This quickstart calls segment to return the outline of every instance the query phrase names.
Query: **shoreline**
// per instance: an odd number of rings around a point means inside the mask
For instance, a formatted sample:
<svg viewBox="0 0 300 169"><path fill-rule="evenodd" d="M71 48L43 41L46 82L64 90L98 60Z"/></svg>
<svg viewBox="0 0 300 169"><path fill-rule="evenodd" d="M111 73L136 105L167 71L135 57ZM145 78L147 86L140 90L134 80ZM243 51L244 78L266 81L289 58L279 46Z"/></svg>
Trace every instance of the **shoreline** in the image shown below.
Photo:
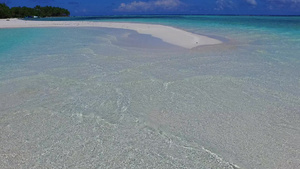
<svg viewBox="0 0 300 169"><path fill-rule="evenodd" d="M5 19L0 19L0 28L32 28L55 27L93 27L108 28L127 29L136 31L141 34L146 34L158 38L167 43L178 46L188 49L191 49L198 46L209 45L221 44L223 41L205 36L196 34L179 29L172 27L168 26L151 24L118 22L101 22L79 21L29 21L18 19L9 19L9 22Z"/></svg>

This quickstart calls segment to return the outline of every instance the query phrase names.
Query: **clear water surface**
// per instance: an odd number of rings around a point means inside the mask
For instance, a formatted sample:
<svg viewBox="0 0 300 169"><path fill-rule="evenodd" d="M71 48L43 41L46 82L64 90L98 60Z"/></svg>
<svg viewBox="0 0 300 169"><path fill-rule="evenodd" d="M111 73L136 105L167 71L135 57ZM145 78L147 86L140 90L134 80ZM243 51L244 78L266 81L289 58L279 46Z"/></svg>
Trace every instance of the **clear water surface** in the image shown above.
<svg viewBox="0 0 300 169"><path fill-rule="evenodd" d="M0 29L0 168L18 167L29 168L121 168L271 168L299 168L300 161L300 17L227 16L111 16L101 17L46 18L48 20L62 20L132 22L169 25L192 32L217 38L223 40L223 45L203 46L189 50L167 44L148 35L141 35L129 30L97 28L42 28Z"/></svg>

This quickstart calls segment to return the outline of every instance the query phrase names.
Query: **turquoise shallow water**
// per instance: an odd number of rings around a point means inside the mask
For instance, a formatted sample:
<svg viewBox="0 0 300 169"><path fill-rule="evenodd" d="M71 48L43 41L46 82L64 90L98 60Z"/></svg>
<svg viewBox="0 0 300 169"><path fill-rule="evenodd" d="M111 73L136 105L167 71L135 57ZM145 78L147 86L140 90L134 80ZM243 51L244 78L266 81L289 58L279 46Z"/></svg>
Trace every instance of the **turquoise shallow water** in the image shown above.
<svg viewBox="0 0 300 169"><path fill-rule="evenodd" d="M53 168L63 167L70 168L143 168L297 168L300 164L300 122L300 38L300 17L178 16L133 16L123 17L54 18L56 19L152 23L168 25L189 31L222 39L224 43L220 45L200 47L188 50L167 44L158 39L129 30L94 28L46 28L0 29L0 168L16 167L21 164L24 168L44 167Z"/></svg>

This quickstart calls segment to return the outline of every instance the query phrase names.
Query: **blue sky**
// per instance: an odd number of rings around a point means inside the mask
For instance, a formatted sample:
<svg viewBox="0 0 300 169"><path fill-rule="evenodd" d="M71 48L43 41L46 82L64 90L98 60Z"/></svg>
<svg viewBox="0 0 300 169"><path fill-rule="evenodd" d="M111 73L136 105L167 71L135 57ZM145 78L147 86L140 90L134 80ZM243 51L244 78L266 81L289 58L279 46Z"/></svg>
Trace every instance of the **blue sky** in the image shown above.
<svg viewBox="0 0 300 169"><path fill-rule="evenodd" d="M0 0L1 3L6 3L9 7L18 6L24 6L33 7L36 5L47 6L45 5L56 6L66 8L70 11L73 16L107 15L128 14L224 14L247 15L300 15L300 0Z"/></svg>

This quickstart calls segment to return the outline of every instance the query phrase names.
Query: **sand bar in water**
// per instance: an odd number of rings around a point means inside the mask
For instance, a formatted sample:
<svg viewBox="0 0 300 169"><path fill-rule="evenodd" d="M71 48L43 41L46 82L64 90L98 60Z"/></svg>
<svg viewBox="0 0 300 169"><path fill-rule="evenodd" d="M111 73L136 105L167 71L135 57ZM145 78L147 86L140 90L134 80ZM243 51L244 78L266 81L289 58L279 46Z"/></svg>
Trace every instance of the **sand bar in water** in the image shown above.
<svg viewBox="0 0 300 169"><path fill-rule="evenodd" d="M0 21L0 28L18 28L41 27L98 27L111 28L128 29L136 31L141 34L147 34L160 39L168 43L185 48L190 49L198 46L205 45L211 45L223 43L221 41L205 36L196 34L179 29L173 27L167 26L150 24L130 23L125 23L103 22L98 22L76 21L29 21L17 19L10 19L9 21L2 19Z"/></svg>

